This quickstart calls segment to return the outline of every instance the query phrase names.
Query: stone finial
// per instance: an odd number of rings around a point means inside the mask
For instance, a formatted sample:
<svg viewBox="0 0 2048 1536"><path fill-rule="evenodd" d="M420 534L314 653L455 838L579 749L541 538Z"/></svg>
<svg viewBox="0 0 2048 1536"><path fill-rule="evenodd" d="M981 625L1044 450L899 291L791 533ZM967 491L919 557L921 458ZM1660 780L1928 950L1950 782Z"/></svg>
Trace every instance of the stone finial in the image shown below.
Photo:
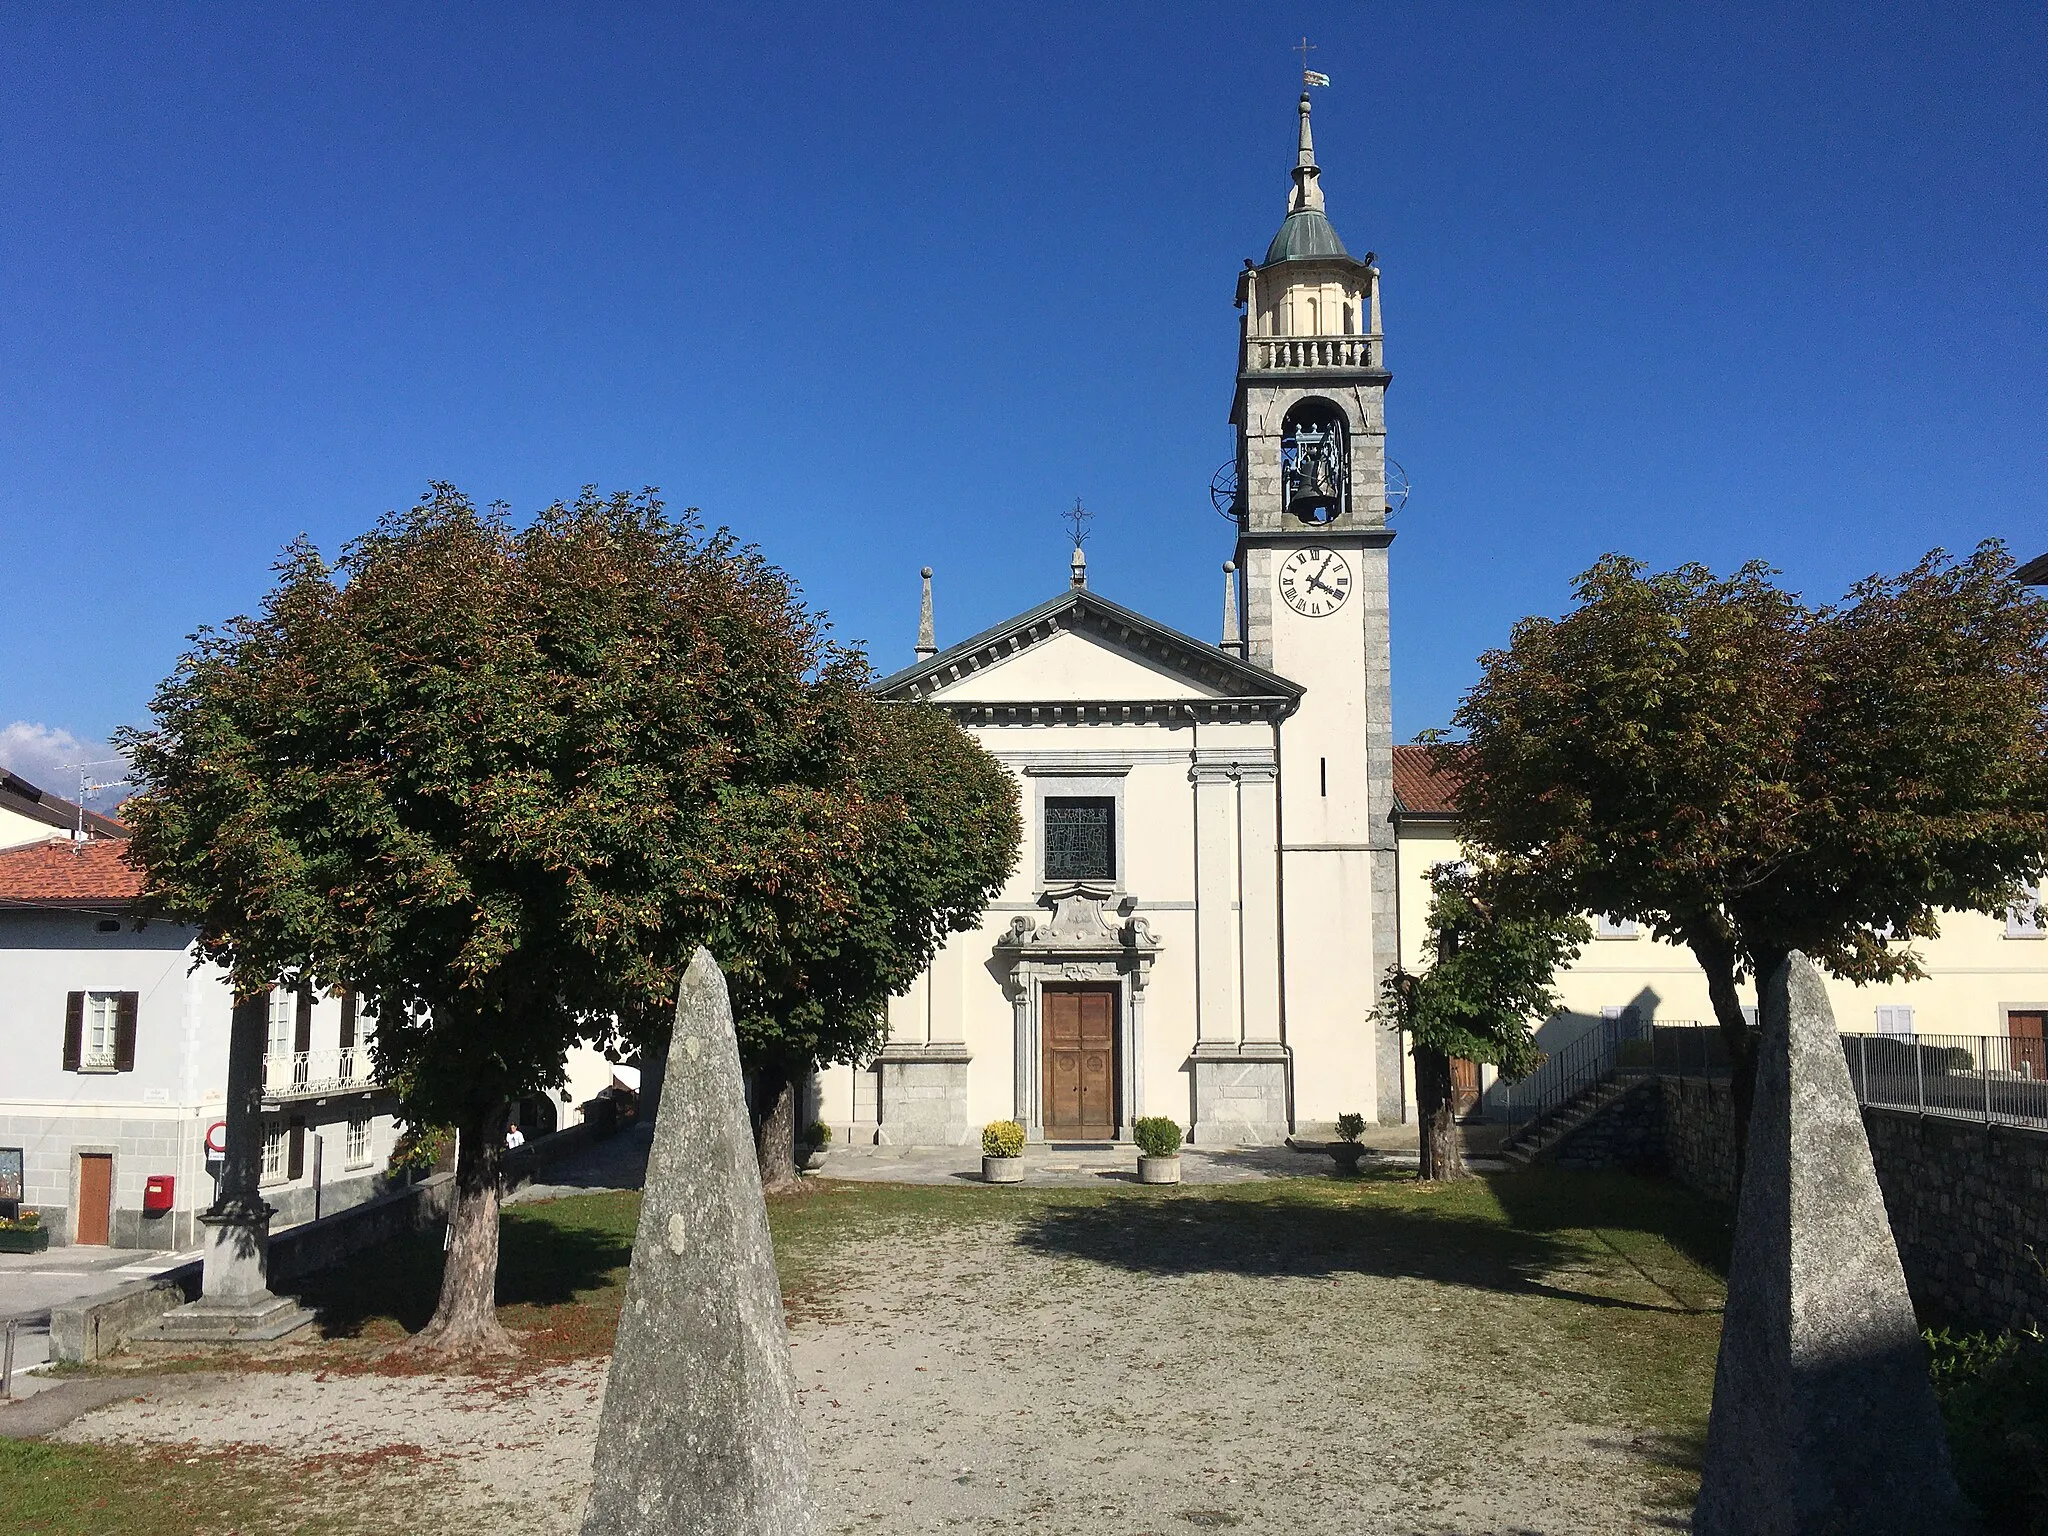
<svg viewBox="0 0 2048 1536"><path fill-rule="evenodd" d="M1932 1536L1970 1529L1951 1469L1926 1358L1823 979L1811 960L1795 952L1764 989L1756 1084L1701 1487L1692 1522L1697 1536L1790 1536L1852 1530L1862 1536Z"/></svg>
<svg viewBox="0 0 2048 1536"><path fill-rule="evenodd" d="M1224 586L1222 632L1219 645L1222 650L1236 656L1243 656L1244 644L1238 617L1236 569L1234 562L1227 561L1223 563Z"/></svg>
<svg viewBox="0 0 2048 1536"><path fill-rule="evenodd" d="M1310 122L1311 106L1309 93L1304 90L1299 103L1299 141L1297 165L1292 171L1293 185L1288 207L1290 213L1304 210L1323 211L1325 207L1324 197L1319 182L1319 168L1316 163Z"/></svg>
<svg viewBox="0 0 2048 1536"><path fill-rule="evenodd" d="M797 1413L783 1312L743 1089L731 1007L724 977L708 952L699 947L680 985L664 1094L656 1120L632 1262L602 1407L591 1497L581 1536L814 1536L817 1518L809 1494L809 1458Z"/></svg>
<svg viewBox="0 0 2048 1536"><path fill-rule="evenodd" d="M1077 590L1087 588L1086 556L1083 549L1078 544L1074 550L1070 565L1070 586Z"/></svg>
<svg viewBox="0 0 2048 1536"><path fill-rule="evenodd" d="M915 652L918 660L926 660L937 654L934 625L932 583L933 569L926 565L921 571L922 589L919 632Z"/></svg>

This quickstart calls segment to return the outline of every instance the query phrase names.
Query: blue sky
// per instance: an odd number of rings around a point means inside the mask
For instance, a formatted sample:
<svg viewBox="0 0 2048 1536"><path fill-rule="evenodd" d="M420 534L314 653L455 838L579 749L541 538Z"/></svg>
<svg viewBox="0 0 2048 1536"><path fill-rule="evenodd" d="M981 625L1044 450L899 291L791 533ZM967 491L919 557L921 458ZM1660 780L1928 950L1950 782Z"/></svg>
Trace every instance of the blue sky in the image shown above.
<svg viewBox="0 0 2048 1536"><path fill-rule="evenodd" d="M1416 486L1393 549L1396 729L1438 725L1516 617L1563 607L1572 575L1606 550L1726 568L1761 556L1812 597L1995 534L2027 556L2048 548L2048 328L2040 261L2048 246L2048 14L2038 5L1177 4L1144 5L13 5L0 66L0 613L0 760L35 768L136 721L191 630L254 606L280 546L303 530L329 551L437 478L527 512L584 484L662 490L758 542L886 670L908 659L921 564L934 565L942 644L1043 599L1065 578L1061 510L1087 499L1095 585L1167 622L1210 637L1230 535L1204 490L1229 441L1234 272L1270 238L1284 207L1302 33L1318 43L1317 139L1333 220L1354 251L1377 250L1384 276L1391 448Z"/></svg>

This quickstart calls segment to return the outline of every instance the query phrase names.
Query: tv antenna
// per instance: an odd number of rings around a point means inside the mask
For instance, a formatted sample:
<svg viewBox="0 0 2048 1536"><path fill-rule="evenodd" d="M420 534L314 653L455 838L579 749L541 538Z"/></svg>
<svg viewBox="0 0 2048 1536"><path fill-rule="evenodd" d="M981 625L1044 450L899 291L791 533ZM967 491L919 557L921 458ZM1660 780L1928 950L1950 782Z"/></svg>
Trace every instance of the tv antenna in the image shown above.
<svg viewBox="0 0 2048 1536"><path fill-rule="evenodd" d="M86 801L89 795L110 789L128 786L132 781L125 779L93 783L89 770L101 767L126 766L125 759L117 758L78 763L58 765L58 771L76 770L79 776L75 823L73 834L74 850L82 850L87 840L85 827Z"/></svg>

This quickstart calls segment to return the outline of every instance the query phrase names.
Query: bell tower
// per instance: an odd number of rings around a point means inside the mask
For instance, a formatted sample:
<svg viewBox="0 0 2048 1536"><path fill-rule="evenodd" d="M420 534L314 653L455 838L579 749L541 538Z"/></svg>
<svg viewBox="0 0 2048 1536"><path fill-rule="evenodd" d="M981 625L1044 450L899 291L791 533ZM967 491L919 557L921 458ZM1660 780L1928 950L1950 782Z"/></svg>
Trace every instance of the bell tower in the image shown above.
<svg viewBox="0 0 2048 1536"><path fill-rule="evenodd" d="M1384 403L1391 376L1384 366L1378 268L1350 254L1328 218L1312 137L1310 96L1299 98L1299 137L1285 217L1260 263L1245 262L1235 298L1243 313L1232 423L1236 430L1236 565L1243 583L1242 637L1246 658L1307 688L1300 707L1279 726L1284 1011L1290 1042L1344 1068L1326 1081L1295 1083L1297 1119L1326 1120L1352 1109L1397 1122L1404 1116L1401 1039L1370 1021L1380 978L1397 957L1387 550L1388 546Z"/></svg>

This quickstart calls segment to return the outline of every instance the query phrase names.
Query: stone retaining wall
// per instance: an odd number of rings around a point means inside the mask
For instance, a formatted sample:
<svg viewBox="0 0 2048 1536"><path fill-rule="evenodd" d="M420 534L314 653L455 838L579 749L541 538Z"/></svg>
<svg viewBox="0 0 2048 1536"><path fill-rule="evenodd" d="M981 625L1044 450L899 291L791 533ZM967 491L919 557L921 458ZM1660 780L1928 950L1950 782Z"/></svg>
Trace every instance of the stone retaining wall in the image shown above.
<svg viewBox="0 0 2048 1536"><path fill-rule="evenodd" d="M1666 1169L1672 1177L1723 1202L1733 1201L1735 1188L1732 1085L1726 1079L1663 1077L1658 1080L1662 1097Z"/></svg>
<svg viewBox="0 0 2048 1536"><path fill-rule="evenodd" d="M2048 1324L2048 1132L1896 1110L1865 1108L1864 1120L1880 1185L1915 1303L1926 1320L2003 1329Z"/></svg>
<svg viewBox="0 0 2048 1536"><path fill-rule="evenodd" d="M268 1279L274 1290L287 1288L289 1283L379 1243L446 1219L453 1197L453 1175L441 1174L373 1201L277 1232L269 1240ZM163 1274L52 1308L50 1330L52 1358L67 1363L85 1363L115 1350L121 1342L169 1310L199 1296L201 1265L195 1260Z"/></svg>
<svg viewBox="0 0 2048 1536"><path fill-rule="evenodd" d="M1642 1172L1663 1172L1665 1159L1664 1106L1658 1080L1648 1079L1630 1085L1617 1099L1558 1139L1541 1157L1561 1168L1619 1168Z"/></svg>
<svg viewBox="0 0 2048 1536"><path fill-rule="evenodd" d="M1916 1308L1925 1321L1999 1330L2048 1324L2048 1132L1900 1110L1865 1107L1863 1118L1887 1212ZM1660 1078L1666 1166L1672 1177L1717 1199L1731 1199L1734 1175L1732 1089L1726 1080Z"/></svg>

